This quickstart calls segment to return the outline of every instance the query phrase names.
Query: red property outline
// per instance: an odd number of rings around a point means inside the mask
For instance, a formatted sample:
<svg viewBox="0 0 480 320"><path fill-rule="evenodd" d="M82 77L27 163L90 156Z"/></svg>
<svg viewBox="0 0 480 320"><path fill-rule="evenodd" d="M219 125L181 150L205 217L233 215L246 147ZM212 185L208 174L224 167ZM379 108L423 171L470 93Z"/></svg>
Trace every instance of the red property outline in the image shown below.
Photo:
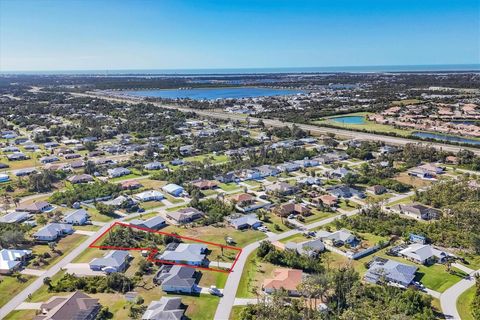
<svg viewBox="0 0 480 320"><path fill-rule="evenodd" d="M88 247L91 248L102 249L123 250L127 251L131 250L140 251L148 251L151 253L146 257L147 261L156 262L165 264L178 265L187 267L213 271L218 272L228 273L232 272L234 267L237 262L239 257L242 252L241 248L219 244L189 237L179 235L133 225L117 221L116 221L91 243ZM179 239L183 239L202 243L227 249L238 251L232 264L231 268L227 270L218 268L205 267L199 266L195 266L186 264L182 264L164 260L154 259L154 257L158 252L158 250L150 248L133 248L125 247L109 246L95 245L106 233L113 229L117 225L154 233L171 236Z"/></svg>

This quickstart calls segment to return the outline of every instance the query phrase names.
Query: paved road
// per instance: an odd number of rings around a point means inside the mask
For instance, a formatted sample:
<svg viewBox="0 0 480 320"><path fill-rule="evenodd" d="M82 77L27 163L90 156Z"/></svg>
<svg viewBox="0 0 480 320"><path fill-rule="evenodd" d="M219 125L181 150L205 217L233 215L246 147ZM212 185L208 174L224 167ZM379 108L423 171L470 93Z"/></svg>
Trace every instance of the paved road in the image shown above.
<svg viewBox="0 0 480 320"><path fill-rule="evenodd" d="M389 144L396 145L404 145L408 143L419 143L419 140L389 136L378 134L359 132L342 129L329 128L306 124L302 124L270 119L264 119L249 117L251 122L262 120L265 125L275 127L291 126L295 124L302 129L317 134L323 134L332 133L339 136L352 139L379 141ZM168 105L154 101L153 104L166 109L173 109L188 112L193 112L202 116L216 118L230 121L233 120L246 120L245 115L225 112L221 110L204 110L192 109L175 105ZM145 103L146 101L125 97L125 98L106 96L99 93L72 93L72 95L94 97L117 102L128 103ZM457 152L463 149L468 149L480 156L480 149L469 147L463 147L440 143L427 142L427 144L436 148L452 152Z"/></svg>
<svg viewBox="0 0 480 320"><path fill-rule="evenodd" d="M224 290L224 295L220 300L214 319L229 319L229 316L236 299L236 294L244 268L250 254L259 247L260 242L265 240L276 241L304 232L301 230L293 229L283 233L270 236L266 239L261 240L248 245L242 249L242 253L237 261L233 271L229 274ZM313 229L329 223L340 217L338 216L334 216L305 226L306 229ZM360 210L353 210L349 212L345 212L346 216L351 216L357 213Z"/></svg>
<svg viewBox="0 0 480 320"><path fill-rule="evenodd" d="M235 304L236 294L244 268L250 254L259 247L260 242L264 241L265 239L261 240L248 245L242 249L242 253L237 261L233 271L229 275L224 290L224 296L221 298L215 314L215 319L229 319L232 308ZM279 234L270 235L267 239L271 241L277 241L302 232L301 230L295 229ZM306 229L311 230L330 223L339 218L342 215L338 215L311 224L305 225ZM356 209L351 211L341 211L341 213L350 216L357 214L360 210ZM395 200L401 199L400 195L399 197L395 197ZM406 194L402 197L407 197L411 194Z"/></svg>
<svg viewBox="0 0 480 320"><path fill-rule="evenodd" d="M466 271L471 276L467 279L463 279L455 284L442 293L440 297L441 308L443 313L446 319L462 320L460 316L457 309L457 301L460 295L475 284L474 274L480 274L480 270L475 271L461 266L461 270ZM457 264L452 265L458 268L460 267Z"/></svg>
<svg viewBox="0 0 480 320"><path fill-rule="evenodd" d="M123 221L125 218L120 219L109 222L103 226L86 240L64 257L56 264L51 267L40 276L26 288L15 296L6 304L0 309L0 319L2 319L28 298L28 296L38 290L43 284L43 280L47 277L53 277L57 273L63 269L85 250L87 249L90 244L116 221ZM128 216L129 219L137 217L144 213L135 213Z"/></svg>

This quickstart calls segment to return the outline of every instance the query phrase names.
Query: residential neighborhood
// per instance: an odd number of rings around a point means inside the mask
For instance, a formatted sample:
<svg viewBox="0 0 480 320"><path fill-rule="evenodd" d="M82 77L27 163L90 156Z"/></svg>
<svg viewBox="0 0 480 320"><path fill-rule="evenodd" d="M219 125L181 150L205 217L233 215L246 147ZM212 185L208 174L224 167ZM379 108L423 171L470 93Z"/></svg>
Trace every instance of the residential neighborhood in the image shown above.
<svg viewBox="0 0 480 320"><path fill-rule="evenodd" d="M263 117L257 104L282 98L257 99L249 117L237 114L245 100L217 102L229 106L212 117L208 108L192 109L196 102L184 102L183 109L171 108L161 100L136 99L120 93L100 91L39 93L34 86L14 93L19 100L0 94L6 103L0 107L2 131L0 162L0 318L11 319L255 319L255 315L274 306L305 315L291 319L346 319L354 310L349 304L383 305L385 299L420 305L416 319L438 319L447 311L462 312L458 305L473 297L480 261L478 241L480 189L480 156L476 148L457 145L437 145L421 140L377 140L342 134L303 123L279 124ZM363 89L327 89L310 93L312 97L346 95L351 103L350 91ZM473 94L463 97L464 102L479 103ZM391 101L383 112L394 107Z"/></svg>

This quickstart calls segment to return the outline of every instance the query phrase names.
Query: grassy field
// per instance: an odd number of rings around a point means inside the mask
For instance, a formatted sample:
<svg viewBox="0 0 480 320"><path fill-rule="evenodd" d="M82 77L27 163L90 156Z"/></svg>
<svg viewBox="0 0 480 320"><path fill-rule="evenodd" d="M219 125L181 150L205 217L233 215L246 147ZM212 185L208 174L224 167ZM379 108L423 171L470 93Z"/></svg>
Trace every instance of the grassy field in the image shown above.
<svg viewBox="0 0 480 320"><path fill-rule="evenodd" d="M460 315L462 320L474 320L474 318L472 314L471 313L471 304L474 298L476 288L477 287L473 286L467 290L460 295L456 303L457 305L457 309Z"/></svg>
<svg viewBox="0 0 480 320"><path fill-rule="evenodd" d="M249 256L246 264L244 268L240 282L237 290L236 297L243 298L252 298L256 296L254 289L260 291L264 280L272 276L273 272L277 267L272 264L268 263L261 262L256 256L256 249Z"/></svg>
<svg viewBox="0 0 480 320"><path fill-rule="evenodd" d="M312 210L312 215L307 217L305 217L305 224L308 224L325 219L335 215L335 213L333 212L325 212L314 209Z"/></svg>
<svg viewBox="0 0 480 320"><path fill-rule="evenodd" d="M20 320L33 319L36 315L36 310L15 310L8 314L4 319L5 320Z"/></svg>
<svg viewBox="0 0 480 320"><path fill-rule="evenodd" d="M86 209L90 216L92 221L103 222L108 222L113 220L114 219L119 217L120 216L112 215L113 216L108 215L100 214L96 208L86 207L88 206L84 206L81 208Z"/></svg>
<svg viewBox="0 0 480 320"><path fill-rule="evenodd" d="M38 255L47 252L51 253L51 258L47 258L46 260L48 263L47 265L43 265L39 267L29 266L31 268L47 269L54 264L64 256L71 252L75 248L88 238L87 236L78 234L73 234L65 237L58 241L57 245L56 245L55 249L61 251L60 255L52 253L51 250L47 244L42 244L36 245L32 248L33 254Z"/></svg>
<svg viewBox="0 0 480 320"><path fill-rule="evenodd" d="M22 275L22 281L18 281L16 278L8 276L2 276L0 279L0 306L2 306L10 300L14 296L25 288L34 281L36 277L27 275Z"/></svg>
<svg viewBox="0 0 480 320"><path fill-rule="evenodd" d="M203 270L201 271L202 275L201 278L199 282L199 285L203 287L211 287L209 286L214 285L218 288L224 288L229 273L211 271L207 270Z"/></svg>
<svg viewBox="0 0 480 320"><path fill-rule="evenodd" d="M401 172L397 177L393 178L398 181L412 186L416 188L420 188L428 186L429 186L433 183L431 181L425 180L415 177L411 176L406 172Z"/></svg>
<svg viewBox="0 0 480 320"><path fill-rule="evenodd" d="M395 260L405 264L413 265L418 267L416 279L414 280L420 281L428 288L439 292L443 292L450 287L462 279L466 274L463 272L455 268L452 268L455 274L451 274L446 271L446 267L444 265L436 264L429 266L427 266L416 264L400 257L389 256L385 254L385 249L377 252L371 256L378 256L389 259ZM364 261L361 258L360 261Z"/></svg>
<svg viewBox="0 0 480 320"><path fill-rule="evenodd" d="M226 192L232 191L235 190L243 188L235 183L230 183L224 184L226 183L221 183L220 182L219 187Z"/></svg>
<svg viewBox="0 0 480 320"><path fill-rule="evenodd" d="M244 308L247 308L244 306L233 306L233 307L230 314L229 320L241 320L241 313Z"/></svg>
<svg viewBox="0 0 480 320"><path fill-rule="evenodd" d="M206 155L202 155L187 157L183 159L188 162L197 161L202 162L206 159L208 159L214 164L224 163L229 161L229 157L226 155L222 155L204 154Z"/></svg>
<svg viewBox="0 0 480 320"><path fill-rule="evenodd" d="M230 228L207 226L191 228L186 228L174 226L168 226L161 231L165 232L176 232L180 235L190 237L201 240L226 245L225 239L227 236L232 238L236 243L234 246L242 248L248 244L265 238L265 234L259 231L249 230L243 230L243 231Z"/></svg>

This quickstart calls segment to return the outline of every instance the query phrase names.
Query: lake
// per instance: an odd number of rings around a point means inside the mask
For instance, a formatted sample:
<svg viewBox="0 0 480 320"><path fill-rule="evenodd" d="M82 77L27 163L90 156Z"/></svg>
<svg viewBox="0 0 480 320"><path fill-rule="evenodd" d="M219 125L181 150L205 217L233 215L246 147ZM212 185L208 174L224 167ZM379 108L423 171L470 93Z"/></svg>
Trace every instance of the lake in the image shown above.
<svg viewBox="0 0 480 320"><path fill-rule="evenodd" d="M471 144L476 145L480 145L480 140L477 140L465 138L458 136L453 136L441 134L434 133L420 132L413 132L412 135L417 137L424 138L433 139L443 141Z"/></svg>
<svg viewBox="0 0 480 320"><path fill-rule="evenodd" d="M196 100L200 100L204 99L211 100L229 98L251 98L269 96L292 95L305 92L301 90L289 89L281 89L257 87L223 87L221 88L204 88L182 89L143 90L134 90L122 91L122 93L135 96L146 97L154 97L171 99L182 98L188 98Z"/></svg>
<svg viewBox="0 0 480 320"><path fill-rule="evenodd" d="M366 122L364 116L341 116L343 117L338 117L330 118L331 121L344 124L350 124L359 125L366 124Z"/></svg>

